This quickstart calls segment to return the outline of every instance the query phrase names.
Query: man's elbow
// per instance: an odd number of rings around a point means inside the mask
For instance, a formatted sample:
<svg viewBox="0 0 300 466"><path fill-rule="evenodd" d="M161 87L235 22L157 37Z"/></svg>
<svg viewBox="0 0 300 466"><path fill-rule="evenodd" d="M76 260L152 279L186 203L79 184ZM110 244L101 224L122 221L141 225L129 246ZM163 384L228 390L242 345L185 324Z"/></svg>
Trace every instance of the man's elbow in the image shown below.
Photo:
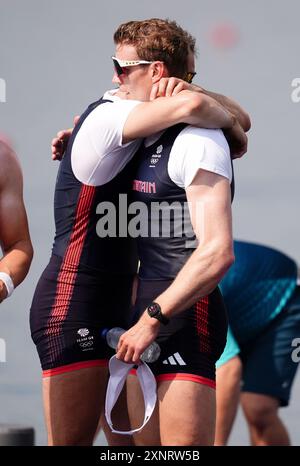
<svg viewBox="0 0 300 466"><path fill-rule="evenodd" d="M28 264L28 268L29 268L33 259L34 254L34 250L31 241L28 245L27 256Z"/></svg>
<svg viewBox="0 0 300 466"><path fill-rule="evenodd" d="M232 248L227 248L220 251L219 252L217 262L218 263L217 268L218 281L222 281L221 280L228 271L233 264L235 260L235 258L234 253Z"/></svg>
<svg viewBox="0 0 300 466"><path fill-rule="evenodd" d="M251 126L251 120L249 114L245 112L244 111L241 117L241 121L240 123L244 131L247 132L250 130Z"/></svg>

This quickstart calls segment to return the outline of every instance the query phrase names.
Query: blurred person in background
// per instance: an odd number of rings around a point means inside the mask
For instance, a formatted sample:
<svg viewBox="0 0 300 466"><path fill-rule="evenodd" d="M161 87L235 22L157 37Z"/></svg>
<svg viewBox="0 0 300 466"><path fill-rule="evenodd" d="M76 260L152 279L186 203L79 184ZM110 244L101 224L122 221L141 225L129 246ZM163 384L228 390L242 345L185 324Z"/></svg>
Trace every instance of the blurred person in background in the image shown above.
<svg viewBox="0 0 300 466"><path fill-rule="evenodd" d="M29 232L26 212L23 199L23 181L21 168L18 159L9 142L5 137L0 135L0 162L1 166L0 175L0 239L3 255L0 261L0 302L11 296L14 290L25 278L29 270L33 255L33 250Z"/></svg>
<svg viewBox="0 0 300 466"><path fill-rule="evenodd" d="M298 364L292 357L294 339L300 336L300 288L297 284L297 265L294 260L278 250L263 245L239 241L234 241L235 262L221 283L221 287L228 313L230 328L225 349L217 365L217 406L216 445L226 445L240 401L247 423L252 445L290 445L290 440L287 430L279 416L279 408L289 404L292 385L295 377Z"/></svg>

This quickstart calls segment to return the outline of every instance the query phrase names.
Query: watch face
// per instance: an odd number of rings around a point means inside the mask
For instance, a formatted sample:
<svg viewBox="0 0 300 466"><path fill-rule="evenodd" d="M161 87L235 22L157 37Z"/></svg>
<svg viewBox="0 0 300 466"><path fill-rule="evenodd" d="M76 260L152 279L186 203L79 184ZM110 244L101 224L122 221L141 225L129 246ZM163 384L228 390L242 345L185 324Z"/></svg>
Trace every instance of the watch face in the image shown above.
<svg viewBox="0 0 300 466"><path fill-rule="evenodd" d="M148 315L155 318L163 324L166 325L169 323L169 318L168 318L162 314L160 305L158 303L152 302L147 308Z"/></svg>
<svg viewBox="0 0 300 466"><path fill-rule="evenodd" d="M159 313L159 306L156 304L152 304L148 306L148 314L152 317Z"/></svg>

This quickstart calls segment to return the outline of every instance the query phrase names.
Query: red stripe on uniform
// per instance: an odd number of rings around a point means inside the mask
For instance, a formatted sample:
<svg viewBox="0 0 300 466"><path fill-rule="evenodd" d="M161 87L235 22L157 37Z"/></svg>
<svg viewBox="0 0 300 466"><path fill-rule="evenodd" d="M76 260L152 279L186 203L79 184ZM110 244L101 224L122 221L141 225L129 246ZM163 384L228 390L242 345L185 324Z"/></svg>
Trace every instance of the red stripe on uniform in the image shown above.
<svg viewBox="0 0 300 466"><path fill-rule="evenodd" d="M93 367L108 367L108 360L92 360L90 361L85 361L79 362L57 367L52 369L44 370L42 374L42 378L58 375L69 372L74 371L81 369Z"/></svg>
<svg viewBox="0 0 300 466"><path fill-rule="evenodd" d="M210 337L208 325L208 318L209 298L208 296L204 296L195 304L196 320L197 333L200 337L200 351L208 354L211 350L210 346Z"/></svg>
<svg viewBox="0 0 300 466"><path fill-rule="evenodd" d="M206 385L214 389L216 388L216 384L214 380L204 377L193 374L183 373L173 373L169 374L162 374L157 376L156 378L157 382L161 381L170 380L181 380L190 381L201 384Z"/></svg>
<svg viewBox="0 0 300 466"><path fill-rule="evenodd" d="M205 377L187 373L171 373L167 374L161 374L155 377L157 382L164 381L177 380L181 380L190 381L201 384L206 385L214 389L216 388L216 382L213 380ZM136 369L131 369L129 374L137 376Z"/></svg>
<svg viewBox="0 0 300 466"><path fill-rule="evenodd" d="M91 209L96 189L92 186L82 185L80 192L76 210L75 219L72 232L70 237L69 244L67 248L58 274L55 300L53 305L48 323L47 335L59 335L64 320L67 314L70 301L72 295L77 274L78 267L88 229ZM58 354L59 350L57 341L51 340L52 352Z"/></svg>

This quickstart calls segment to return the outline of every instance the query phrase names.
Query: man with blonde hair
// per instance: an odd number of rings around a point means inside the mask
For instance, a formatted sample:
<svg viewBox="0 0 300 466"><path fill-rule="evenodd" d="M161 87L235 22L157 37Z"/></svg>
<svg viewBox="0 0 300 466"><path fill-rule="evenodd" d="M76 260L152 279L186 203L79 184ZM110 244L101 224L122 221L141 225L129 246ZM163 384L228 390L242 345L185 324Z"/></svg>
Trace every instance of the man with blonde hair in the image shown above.
<svg viewBox="0 0 300 466"><path fill-rule="evenodd" d="M225 107L198 87L187 83L195 73L193 56L194 42L175 22L153 19L144 21L131 22L121 26L115 34L116 52L113 62L115 69L113 81L119 89L105 93L104 98L112 102L101 100L91 106L81 117L74 130L59 172L56 190L57 233L53 251L54 255L39 284L31 311L33 336L37 344L44 370L44 385L45 405L50 444L91 444L99 416L103 410L103 402L107 378L107 364L109 355L113 354L101 339L99 328L125 325L126 314L130 317L129 298L132 280L136 265L131 237L99 238L96 233L97 216L96 207L102 201L109 201L114 205L118 219L120 213L119 194L130 194L139 159L134 154L140 146L143 138L180 123L212 128L221 127L227 128L232 138L237 137L239 148L236 153L245 153L246 138L238 122L247 123L248 116L237 104L220 96L226 103ZM78 346L83 342L75 334L84 329L85 336L91 343L89 350L84 352ZM49 333L55 341L50 359L47 355L47 342ZM42 327L36 318L42 305L47 331ZM228 149L220 132L217 133L225 145L227 170L231 167ZM54 286L51 303L45 301L45 291ZM65 289L68 293L66 304L59 297ZM74 395L72 401L66 399L72 385ZM129 28L134 37L134 45L126 35ZM59 144L57 138L54 142L54 154L58 151ZM58 419L54 417L57 409L64 414ZM169 66L177 77L170 79ZM75 403L83 409L71 409ZM53 283L54 273L60 279ZM83 389L87 395L82 398ZM86 235L80 239L86 230Z"/></svg>

